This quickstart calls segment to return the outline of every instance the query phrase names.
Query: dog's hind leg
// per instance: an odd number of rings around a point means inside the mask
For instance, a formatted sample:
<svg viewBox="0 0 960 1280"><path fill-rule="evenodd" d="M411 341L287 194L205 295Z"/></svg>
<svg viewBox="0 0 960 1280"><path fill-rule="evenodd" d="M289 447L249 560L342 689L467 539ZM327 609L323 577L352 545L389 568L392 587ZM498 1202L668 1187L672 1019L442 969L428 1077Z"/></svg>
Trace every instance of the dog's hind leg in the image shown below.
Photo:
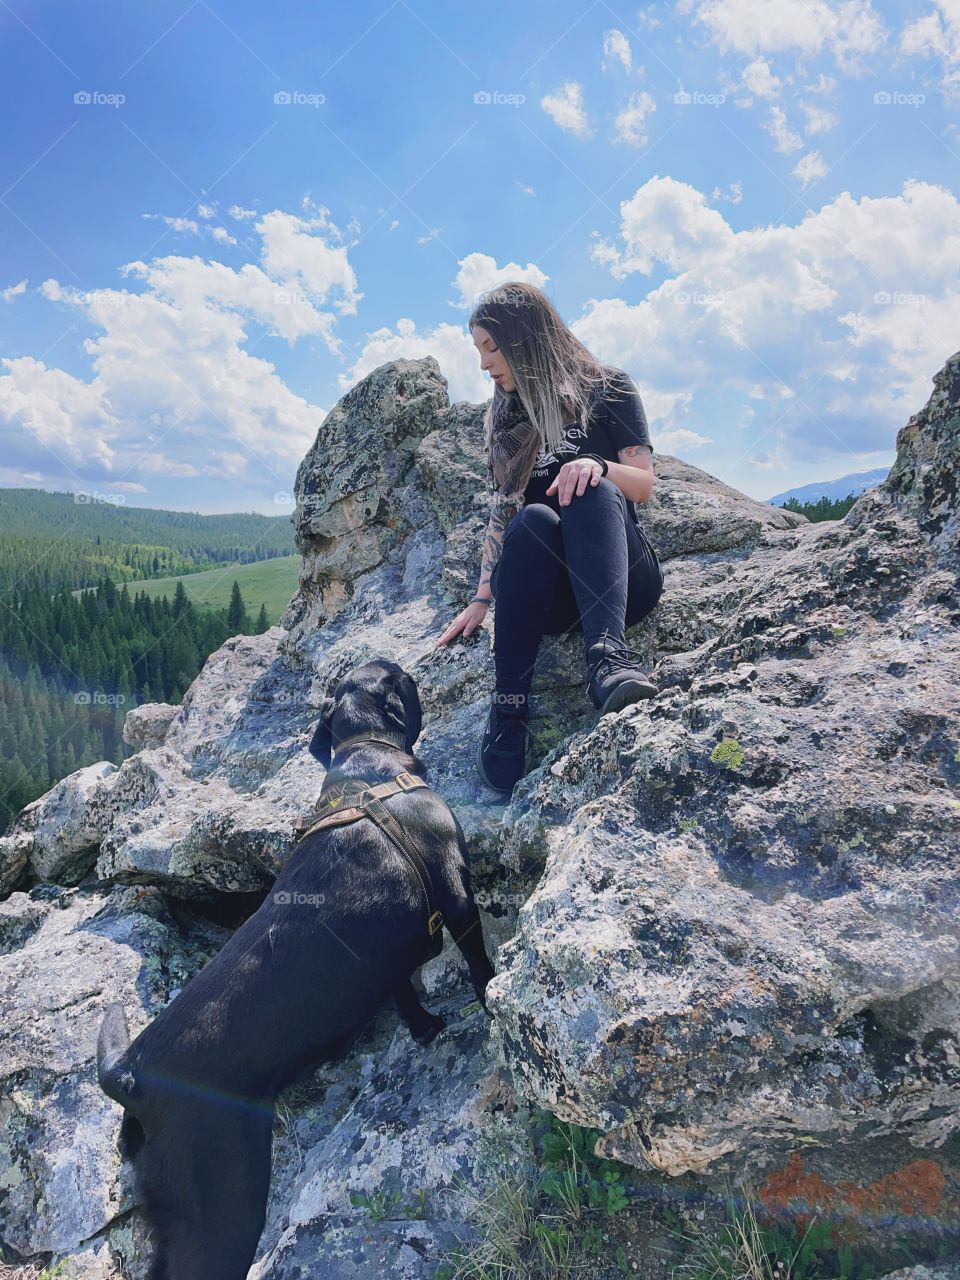
<svg viewBox="0 0 960 1280"><path fill-rule="evenodd" d="M424 1046L430 1043L445 1025L445 1021L441 1016L430 1013L422 1005L409 977L396 987L393 993L398 1010L404 1022L417 1042Z"/></svg>
<svg viewBox="0 0 960 1280"><path fill-rule="evenodd" d="M151 1216L156 1227L157 1249L149 1280L245 1280L265 1222L271 1167L273 1109L258 1101L238 1102L231 1106L217 1106L190 1114L165 1125L163 1185ZM160 1152L153 1150L154 1163Z"/></svg>

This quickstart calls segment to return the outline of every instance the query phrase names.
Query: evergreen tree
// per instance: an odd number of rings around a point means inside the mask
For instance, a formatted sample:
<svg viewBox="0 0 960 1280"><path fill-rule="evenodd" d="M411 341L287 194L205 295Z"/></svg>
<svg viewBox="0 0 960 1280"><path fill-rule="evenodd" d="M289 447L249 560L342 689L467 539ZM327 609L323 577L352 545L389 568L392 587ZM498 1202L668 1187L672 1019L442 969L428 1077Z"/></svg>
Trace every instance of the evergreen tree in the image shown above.
<svg viewBox="0 0 960 1280"><path fill-rule="evenodd" d="M255 630L255 634L261 634L268 630L270 625L266 611L265 604L262 603L260 609L257 619Z"/></svg>
<svg viewBox="0 0 960 1280"><path fill-rule="evenodd" d="M238 634L245 633L248 625L248 617L238 581L234 579L231 594L231 598L227 613L227 622L232 634Z"/></svg>

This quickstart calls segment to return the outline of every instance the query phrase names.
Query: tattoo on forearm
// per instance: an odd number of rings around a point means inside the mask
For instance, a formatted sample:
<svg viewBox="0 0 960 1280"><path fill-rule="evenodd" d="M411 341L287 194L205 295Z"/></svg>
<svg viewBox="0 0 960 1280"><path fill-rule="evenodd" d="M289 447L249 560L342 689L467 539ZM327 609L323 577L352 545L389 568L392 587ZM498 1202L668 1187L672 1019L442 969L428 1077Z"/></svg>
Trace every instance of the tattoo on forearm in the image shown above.
<svg viewBox="0 0 960 1280"><path fill-rule="evenodd" d="M501 556L504 535L507 527L519 507L514 495L495 494L492 501L491 511L481 559L481 573L478 590L488 585L493 571Z"/></svg>
<svg viewBox="0 0 960 1280"><path fill-rule="evenodd" d="M618 458L642 456L648 453L648 446L644 445L635 445L626 447L618 451Z"/></svg>

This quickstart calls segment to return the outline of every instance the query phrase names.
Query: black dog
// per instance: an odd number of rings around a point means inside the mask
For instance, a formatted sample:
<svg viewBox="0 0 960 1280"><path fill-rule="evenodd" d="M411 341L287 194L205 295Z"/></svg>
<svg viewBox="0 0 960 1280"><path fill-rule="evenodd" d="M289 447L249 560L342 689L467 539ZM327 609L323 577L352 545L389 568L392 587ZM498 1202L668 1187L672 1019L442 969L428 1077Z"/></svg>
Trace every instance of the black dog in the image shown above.
<svg viewBox="0 0 960 1280"><path fill-rule="evenodd" d="M391 995L415 1038L426 1044L444 1024L421 1005L409 976L442 947L442 931L428 933L423 877L372 820L306 833L263 904L132 1044L121 1004L107 1007L98 1040L98 1076L105 1093L125 1107L120 1146L133 1165L156 1247L149 1280L244 1280L265 1222L275 1098L304 1068L348 1043ZM328 770L320 798L347 777L380 784L405 771L421 778L425 766L412 752L423 718L415 682L395 663L376 660L353 671L328 695L309 750ZM466 960L479 1000L492 974L469 881L468 852L460 825L440 796L425 787L392 796L387 806L423 856L444 923Z"/></svg>

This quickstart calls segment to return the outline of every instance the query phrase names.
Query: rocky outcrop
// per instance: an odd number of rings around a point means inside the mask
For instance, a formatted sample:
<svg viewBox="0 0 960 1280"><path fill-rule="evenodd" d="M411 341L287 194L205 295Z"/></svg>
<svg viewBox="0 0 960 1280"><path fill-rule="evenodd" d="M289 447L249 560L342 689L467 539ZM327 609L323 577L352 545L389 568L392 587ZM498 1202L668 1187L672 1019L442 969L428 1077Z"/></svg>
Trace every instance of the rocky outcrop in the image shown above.
<svg viewBox="0 0 960 1280"><path fill-rule="evenodd" d="M937 377L932 401L900 432L898 461L885 485L864 495L843 521L818 524L753 501L690 465L657 454L655 496L639 513L666 569L663 600L630 634L663 689L658 699L598 720L583 692L580 637L547 638L538 661L528 774L504 808L478 782L474 754L493 681L491 617L472 639L437 648L436 639L473 591L485 523L482 406L450 404L435 360L398 361L374 371L330 412L297 476L296 536L305 561L302 585L277 629L231 640L209 658L180 707L131 711L126 734L137 750L117 769L67 779L23 814L0 846L0 879L15 892L0 912L0 1009L14 1011L13 1068L1 1084L0 1187L17 1187L0 1237L19 1252L43 1251L96 1275L100 1257L130 1257L137 1218L114 1148L119 1113L96 1094L92 1052L103 1003L123 998L141 1026L222 937L206 915L250 911L289 854L291 822L312 803L324 775L305 749L326 687L341 674L375 655L392 657L416 678L425 713L418 753L466 831L486 938L498 972L489 992L493 1021L464 1010L472 998L459 957L448 948L422 972L428 1002L449 1016L449 1029L422 1051L385 1009L337 1062L321 1064L286 1097L278 1121L269 1219L253 1275L272 1280L318 1268L331 1275L434 1275L444 1245L467 1234L466 1199L487 1178L488 1138L510 1155L529 1102L602 1130L601 1149L635 1165L638 1179L674 1183L688 1195L752 1164L768 1208L821 1208L854 1218L945 1220L958 1189L958 867L960 712L957 698L957 355ZM372 1220L361 1198L393 1206Z"/></svg>
<svg viewBox="0 0 960 1280"><path fill-rule="evenodd" d="M937 377L934 397L900 435L901 456L887 483L863 496L844 521L808 527L771 562L757 561L717 635L657 668L664 693L569 741L515 792L502 851L510 862L543 858L544 877L521 911L517 936L504 947L490 996L501 1049L521 1090L567 1118L602 1128L606 1153L671 1174L772 1163L798 1142L870 1151L869 1141L900 1135L920 1153L956 1145L960 1100L960 791L960 594L957 581L956 457L960 432L959 357Z"/></svg>
<svg viewBox="0 0 960 1280"><path fill-rule="evenodd" d="M143 704L133 708L126 714L122 732L123 740L136 751L162 745L171 723L180 711L178 707L163 703Z"/></svg>

